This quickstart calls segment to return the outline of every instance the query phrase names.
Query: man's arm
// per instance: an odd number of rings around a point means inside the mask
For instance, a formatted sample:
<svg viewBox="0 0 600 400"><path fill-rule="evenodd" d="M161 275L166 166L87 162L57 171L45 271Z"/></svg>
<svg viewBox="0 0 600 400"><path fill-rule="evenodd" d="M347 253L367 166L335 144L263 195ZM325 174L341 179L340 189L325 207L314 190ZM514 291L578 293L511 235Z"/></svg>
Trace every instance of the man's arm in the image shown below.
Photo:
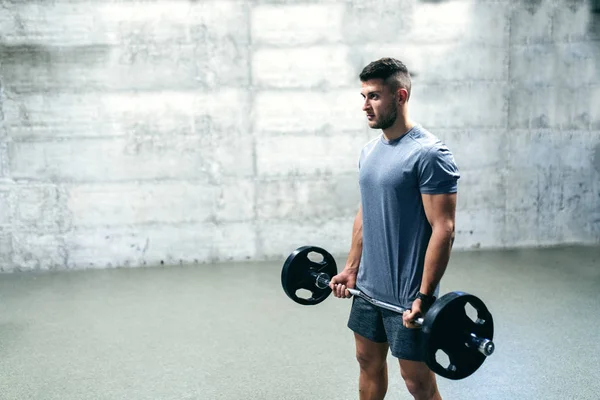
<svg viewBox="0 0 600 400"><path fill-rule="evenodd" d="M350 270L357 271L359 267L362 253L362 205L360 205L356 216L354 221L352 233L351 247L349 253L345 268Z"/></svg>
<svg viewBox="0 0 600 400"><path fill-rule="evenodd" d="M359 207L353 226L351 246L345 268L338 274L331 279L330 283L330 287L333 291L333 295L337 297L351 298L351 295L347 289L350 288L355 288L356 279L358 274L362 252L362 207Z"/></svg>
<svg viewBox="0 0 600 400"><path fill-rule="evenodd" d="M455 235L455 214L457 193L451 194L440 194L434 195L422 194L423 204L426 216L432 228L432 234L426 252L424 264L424 270L420 290L423 294L432 295L437 285L439 284L448 264Z"/></svg>

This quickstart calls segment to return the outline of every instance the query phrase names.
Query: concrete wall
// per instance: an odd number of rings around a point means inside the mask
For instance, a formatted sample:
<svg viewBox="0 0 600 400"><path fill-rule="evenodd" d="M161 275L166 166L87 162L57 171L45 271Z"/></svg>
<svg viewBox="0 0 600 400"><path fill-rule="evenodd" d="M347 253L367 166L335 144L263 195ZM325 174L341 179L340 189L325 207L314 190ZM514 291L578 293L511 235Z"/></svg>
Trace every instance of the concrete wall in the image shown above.
<svg viewBox="0 0 600 400"><path fill-rule="evenodd" d="M367 63L384 55L400 58L415 72L412 115L451 146L461 170L456 249L600 242L600 17L586 1L419 1L415 0L197 1L3 0L0 4L0 267L1 271L127 266L257 259L281 259L302 244L318 244L337 254L346 254L358 198L356 162L361 146L379 132L368 129L362 114L358 74Z"/></svg>

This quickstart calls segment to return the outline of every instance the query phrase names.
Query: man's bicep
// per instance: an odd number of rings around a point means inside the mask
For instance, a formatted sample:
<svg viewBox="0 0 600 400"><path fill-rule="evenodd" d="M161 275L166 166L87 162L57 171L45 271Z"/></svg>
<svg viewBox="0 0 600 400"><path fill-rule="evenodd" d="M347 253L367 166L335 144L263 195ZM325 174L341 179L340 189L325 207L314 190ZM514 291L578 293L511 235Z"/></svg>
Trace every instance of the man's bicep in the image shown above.
<svg viewBox="0 0 600 400"><path fill-rule="evenodd" d="M457 198L457 192L452 193L436 194L422 194L422 200L426 216L432 227L439 226L444 226L448 229L453 229L454 224Z"/></svg>

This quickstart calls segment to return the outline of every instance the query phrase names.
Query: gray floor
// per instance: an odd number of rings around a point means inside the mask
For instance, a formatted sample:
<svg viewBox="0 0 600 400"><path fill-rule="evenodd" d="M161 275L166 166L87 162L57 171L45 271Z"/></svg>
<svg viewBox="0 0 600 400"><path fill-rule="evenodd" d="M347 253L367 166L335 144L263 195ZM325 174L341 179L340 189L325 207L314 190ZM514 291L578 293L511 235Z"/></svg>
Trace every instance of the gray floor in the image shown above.
<svg viewBox="0 0 600 400"><path fill-rule="evenodd" d="M304 307L289 301L280 287L280 263L204 266L0 275L0 399L20 399L357 399L357 373L352 336L345 326L350 301L331 298L316 307ZM438 380L444 399L600 399L600 311L600 248L570 248L530 251L454 253L441 291L462 290L474 293L485 301L495 317L497 351L473 376L461 381ZM387 399L410 399L399 377L396 361L390 358L390 384Z"/></svg>

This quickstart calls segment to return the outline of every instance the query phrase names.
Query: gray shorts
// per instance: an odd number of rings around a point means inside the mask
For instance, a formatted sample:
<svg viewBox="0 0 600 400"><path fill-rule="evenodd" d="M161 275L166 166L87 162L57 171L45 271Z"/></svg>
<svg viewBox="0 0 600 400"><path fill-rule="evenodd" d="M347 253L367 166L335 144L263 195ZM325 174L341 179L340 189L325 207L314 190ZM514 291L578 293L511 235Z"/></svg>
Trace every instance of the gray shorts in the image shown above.
<svg viewBox="0 0 600 400"><path fill-rule="evenodd" d="M390 349L393 356L400 359L416 361L423 361L421 345L421 329L411 329L404 327L402 320L402 314L389 310L378 307L359 297L353 297L351 310L348 322L348 327L357 334L377 343L389 343Z"/></svg>

